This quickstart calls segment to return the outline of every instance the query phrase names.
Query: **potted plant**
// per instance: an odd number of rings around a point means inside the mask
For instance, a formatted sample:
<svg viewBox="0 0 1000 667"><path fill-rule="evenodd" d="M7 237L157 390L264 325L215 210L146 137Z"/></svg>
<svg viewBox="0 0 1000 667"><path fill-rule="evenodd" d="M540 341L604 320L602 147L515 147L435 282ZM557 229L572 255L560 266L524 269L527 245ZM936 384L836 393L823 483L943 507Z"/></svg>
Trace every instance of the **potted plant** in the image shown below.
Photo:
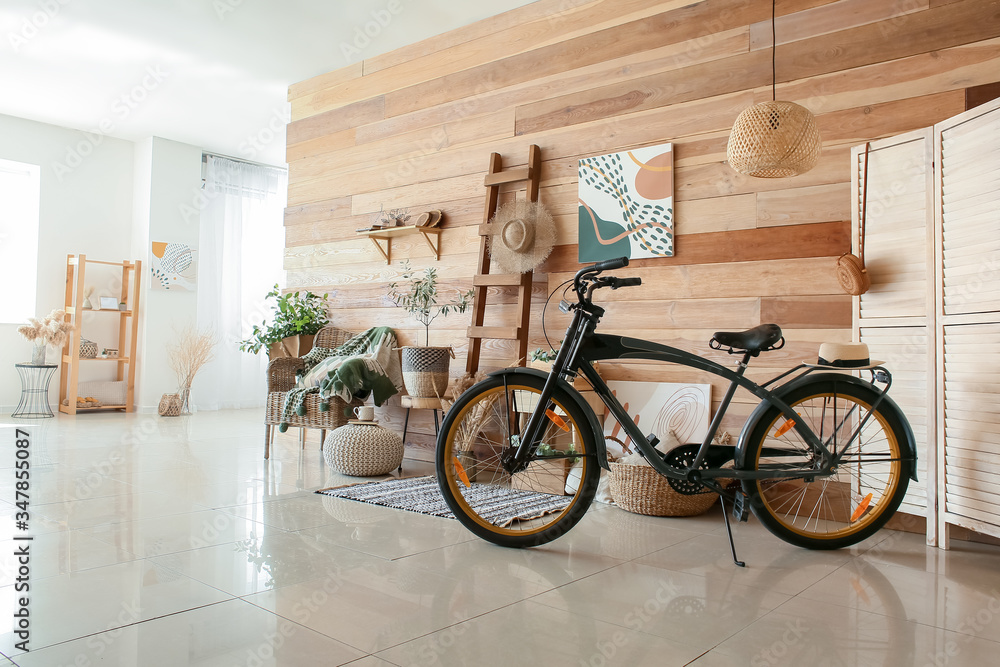
<svg viewBox="0 0 1000 667"><path fill-rule="evenodd" d="M546 372L550 372L557 353L554 349L544 350L540 347L529 354L529 367L541 370ZM581 375L578 375L573 382L574 387L580 391L588 391L593 389L591 383ZM600 365L596 361L593 365L594 369L600 373ZM563 341L559 340L559 346Z"/></svg>
<svg viewBox="0 0 1000 667"><path fill-rule="evenodd" d="M327 294L320 296L308 291L304 293L297 291L281 295L279 287L276 283L273 289L266 295L265 300L274 299L273 316L270 326L264 321L254 326L251 335L246 339L239 342L239 349L254 354L266 348L270 359L285 357L298 357L311 350L315 334L329 323L326 302Z"/></svg>
<svg viewBox="0 0 1000 667"><path fill-rule="evenodd" d="M429 347L429 326L438 316L447 316L452 312L466 312L474 291L459 292L458 297L445 304L438 304L437 276L436 269L429 267L425 269L423 276L418 275L406 261L403 265L402 279L409 282L402 288L395 281L389 285L389 296L395 305L404 309L425 326L425 346L403 346L401 360L404 385L409 395L417 397L442 397L447 389L449 374L450 359L455 356L451 347Z"/></svg>

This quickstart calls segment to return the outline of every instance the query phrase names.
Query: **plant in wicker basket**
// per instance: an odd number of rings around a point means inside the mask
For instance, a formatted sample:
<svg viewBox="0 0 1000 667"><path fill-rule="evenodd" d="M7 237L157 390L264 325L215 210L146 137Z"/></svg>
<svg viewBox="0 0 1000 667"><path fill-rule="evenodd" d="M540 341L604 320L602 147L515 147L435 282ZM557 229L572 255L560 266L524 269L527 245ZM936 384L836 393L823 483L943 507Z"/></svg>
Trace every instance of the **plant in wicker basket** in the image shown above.
<svg viewBox="0 0 1000 667"><path fill-rule="evenodd" d="M262 321L260 325L255 325L249 337L239 342L239 349L255 355L263 349L268 351L270 356L286 356L297 357L308 352L312 345L312 336L329 323L326 301L327 294L320 296L308 291L303 294L297 291L281 295L279 286L275 284L271 292L266 295L265 300L275 299L271 324ZM308 337L308 347L289 350L286 346L286 338Z"/></svg>
<svg viewBox="0 0 1000 667"><path fill-rule="evenodd" d="M450 359L454 357L454 353L450 347L429 347L429 326L438 316L447 316L453 312L464 313L470 305L473 289L458 293L458 297L447 303L439 304L437 270L429 266L421 277L404 261L402 278L409 283L403 288L396 282L389 284L389 296L395 305L404 309L425 327L425 346L403 346L401 359L404 384L410 396L438 398L444 395L448 384Z"/></svg>

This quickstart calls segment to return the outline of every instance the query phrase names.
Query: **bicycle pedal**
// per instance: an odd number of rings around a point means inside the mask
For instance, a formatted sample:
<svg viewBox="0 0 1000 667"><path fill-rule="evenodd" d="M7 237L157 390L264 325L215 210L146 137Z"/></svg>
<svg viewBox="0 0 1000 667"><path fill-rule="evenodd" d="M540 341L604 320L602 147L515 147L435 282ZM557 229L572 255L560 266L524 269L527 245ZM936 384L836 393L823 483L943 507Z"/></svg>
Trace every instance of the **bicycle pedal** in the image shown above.
<svg viewBox="0 0 1000 667"><path fill-rule="evenodd" d="M749 514L746 502L746 496L742 493L737 493L735 496L732 511L732 517L739 522L747 522Z"/></svg>

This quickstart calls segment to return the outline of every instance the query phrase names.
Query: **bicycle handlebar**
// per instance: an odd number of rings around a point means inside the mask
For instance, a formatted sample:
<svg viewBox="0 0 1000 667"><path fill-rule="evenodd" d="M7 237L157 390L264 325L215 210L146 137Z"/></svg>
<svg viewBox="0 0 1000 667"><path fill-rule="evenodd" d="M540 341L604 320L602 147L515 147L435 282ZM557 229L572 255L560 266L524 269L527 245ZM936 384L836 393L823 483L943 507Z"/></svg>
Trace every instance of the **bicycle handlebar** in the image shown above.
<svg viewBox="0 0 1000 667"><path fill-rule="evenodd" d="M629 257L621 257L599 262L589 267L599 272L607 270L614 270L619 268L623 268L629 265Z"/></svg>
<svg viewBox="0 0 1000 667"><path fill-rule="evenodd" d="M620 278L611 276L605 277L595 277L604 271L622 268L629 265L629 257L620 257L596 263L585 267L577 272L574 278L574 289L577 293L581 303L589 302L592 290L602 287L610 287L614 290L623 287L636 286L641 285L641 278L636 277L630 278Z"/></svg>

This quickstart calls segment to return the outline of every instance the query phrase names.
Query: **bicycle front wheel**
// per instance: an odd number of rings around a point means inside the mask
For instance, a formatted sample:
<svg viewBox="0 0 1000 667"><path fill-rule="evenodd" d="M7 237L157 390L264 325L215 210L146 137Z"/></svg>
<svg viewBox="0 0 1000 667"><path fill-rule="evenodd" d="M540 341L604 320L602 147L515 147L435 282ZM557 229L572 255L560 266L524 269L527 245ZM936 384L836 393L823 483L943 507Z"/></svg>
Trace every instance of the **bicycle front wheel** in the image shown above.
<svg viewBox="0 0 1000 667"><path fill-rule="evenodd" d="M503 465L504 457L512 454L522 430L538 404L545 379L525 374L507 373L491 377L466 391L448 411L441 428L436 451L436 466L439 485L447 503L459 521L481 538L505 547L528 547L546 543L564 534L582 518L593 500L599 479L595 440L585 414L562 389L556 389L546 409L539 447L525 469L509 473Z"/></svg>
<svg viewBox="0 0 1000 667"><path fill-rule="evenodd" d="M818 378L782 398L830 451L843 456L830 477L810 479L790 478L742 481L743 490L748 494L754 514L772 533L791 544L814 549L836 549L862 541L877 532L891 517L903 499L914 462L905 448L907 440L902 418L892 406L885 403L870 411L879 394L875 390L849 382ZM800 436L792 423L774 407L763 415L747 440L744 467L756 470L815 470L819 456Z"/></svg>

